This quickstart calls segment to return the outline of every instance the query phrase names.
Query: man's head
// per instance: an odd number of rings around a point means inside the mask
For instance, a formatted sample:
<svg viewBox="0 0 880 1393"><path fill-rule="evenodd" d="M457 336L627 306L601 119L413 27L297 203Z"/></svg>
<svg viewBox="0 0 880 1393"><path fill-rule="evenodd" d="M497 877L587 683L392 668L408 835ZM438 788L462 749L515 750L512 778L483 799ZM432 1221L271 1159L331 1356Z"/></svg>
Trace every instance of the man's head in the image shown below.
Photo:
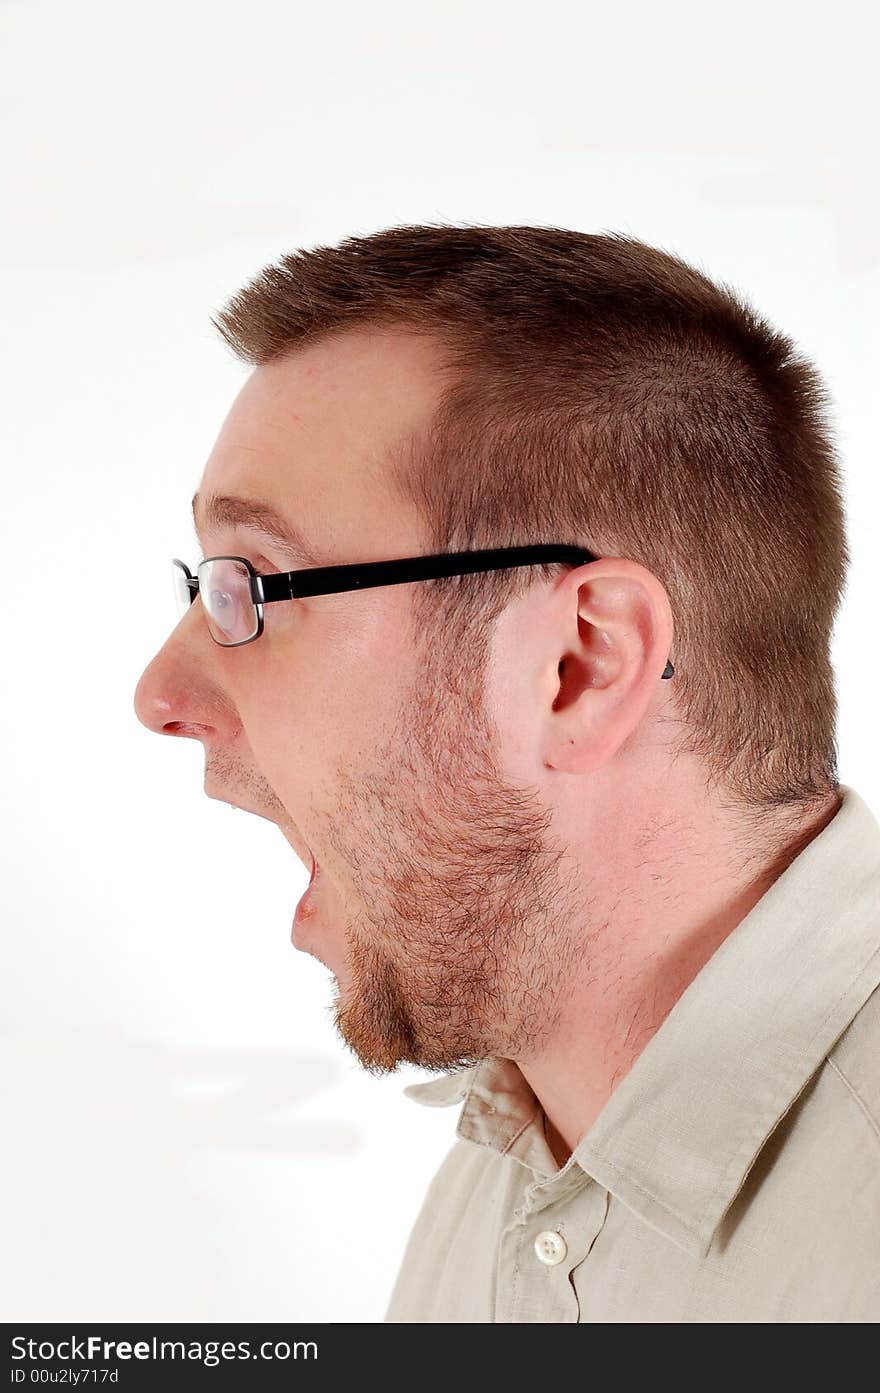
<svg viewBox="0 0 880 1393"><path fill-rule="evenodd" d="M200 479L196 515L204 555L242 554L261 572L541 542L582 544L601 559L576 568L552 565L269 604L257 642L225 650L209 637L200 602L192 606L143 675L135 698L139 717L154 730L204 741L207 791L276 821L307 866L313 852L321 868L301 942L336 974L335 1025L366 1068L382 1072L402 1061L443 1069L492 1054L526 1060L552 1035L574 986L613 948L602 933L645 864L657 827L689 829L694 806L730 815L743 852L758 828L825 797L834 786L834 691L826 648L847 562L835 466L818 416L822 393L808 366L742 305L675 259L627 240L544 229L398 229L287 259L240 294L220 318L220 331L254 369L232 406ZM210 500L229 495L269 504L307 538L313 556L286 552L249 529L208 521ZM671 684L658 681L670 654L677 672Z"/></svg>

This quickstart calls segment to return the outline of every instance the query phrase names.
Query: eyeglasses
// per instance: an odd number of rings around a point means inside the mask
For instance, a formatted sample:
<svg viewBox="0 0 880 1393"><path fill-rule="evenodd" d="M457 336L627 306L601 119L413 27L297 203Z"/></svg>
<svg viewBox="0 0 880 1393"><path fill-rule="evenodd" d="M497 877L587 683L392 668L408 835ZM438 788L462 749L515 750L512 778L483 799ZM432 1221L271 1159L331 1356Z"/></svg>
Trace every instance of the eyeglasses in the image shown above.
<svg viewBox="0 0 880 1393"><path fill-rule="evenodd" d="M220 556L203 559L198 565L196 577L180 559L173 559L174 591L181 616L187 612L197 595L201 595L211 637L221 646L240 646L258 639L263 631L263 605L289 599L329 594L521 566L557 563L576 565L599 559L590 551L570 545L545 544L528 546L446 553L397 560L307 568L285 573L257 574L251 563L242 557ZM675 669L669 660L661 678L672 678Z"/></svg>

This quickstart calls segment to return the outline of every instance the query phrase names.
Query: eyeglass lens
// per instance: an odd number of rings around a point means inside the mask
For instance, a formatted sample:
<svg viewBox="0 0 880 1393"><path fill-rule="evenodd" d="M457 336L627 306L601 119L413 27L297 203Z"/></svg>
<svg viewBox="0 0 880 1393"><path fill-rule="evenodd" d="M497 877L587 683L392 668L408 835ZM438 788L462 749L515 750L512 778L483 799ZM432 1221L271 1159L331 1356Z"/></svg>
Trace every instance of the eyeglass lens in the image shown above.
<svg viewBox="0 0 880 1393"><path fill-rule="evenodd" d="M209 630L215 641L224 646L231 646L252 639L258 631L259 623L257 611L252 598L249 571L241 561L229 558L201 561L197 569L199 584L198 593L202 601ZM174 565L174 584L178 610L181 615L188 609L193 598L186 576L179 566Z"/></svg>

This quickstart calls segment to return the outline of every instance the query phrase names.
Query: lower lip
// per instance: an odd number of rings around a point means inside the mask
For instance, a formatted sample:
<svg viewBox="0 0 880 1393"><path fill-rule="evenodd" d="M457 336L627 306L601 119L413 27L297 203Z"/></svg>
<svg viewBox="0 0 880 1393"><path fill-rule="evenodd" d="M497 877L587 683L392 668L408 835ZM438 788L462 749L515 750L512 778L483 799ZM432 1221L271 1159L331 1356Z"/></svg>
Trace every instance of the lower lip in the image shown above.
<svg viewBox="0 0 880 1393"><path fill-rule="evenodd" d="M320 871L313 858L312 875L307 889L297 904L293 921L292 934L293 941L296 942L297 931L303 928L314 916L316 912L316 906L314 900L320 876Z"/></svg>

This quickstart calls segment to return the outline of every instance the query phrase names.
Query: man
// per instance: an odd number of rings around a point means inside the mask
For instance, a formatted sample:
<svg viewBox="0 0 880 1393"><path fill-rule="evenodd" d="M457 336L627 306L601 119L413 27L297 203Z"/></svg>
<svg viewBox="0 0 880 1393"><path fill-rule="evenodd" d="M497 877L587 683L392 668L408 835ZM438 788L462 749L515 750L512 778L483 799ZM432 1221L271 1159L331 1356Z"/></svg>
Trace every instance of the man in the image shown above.
<svg viewBox="0 0 880 1393"><path fill-rule="evenodd" d="M332 969L338 1034L367 1070L381 1075L406 1062L446 1075L405 1090L430 1106L461 1102L455 1142L428 1190L385 1315L388 1321L863 1321L880 1317L880 827L866 803L837 777L831 635L848 563L840 482L816 371L738 296L670 255L627 238L546 228L402 227L285 257L242 290L214 323L252 368L206 463L193 508L205 561L194 578L176 567L186 613L138 683L136 712L151 730L204 742L207 792L275 821L316 877L295 918L293 942ZM393 562L403 567L308 574L306 568ZM484 571L442 557L485 550ZM496 550L539 548L511 566Z"/></svg>

